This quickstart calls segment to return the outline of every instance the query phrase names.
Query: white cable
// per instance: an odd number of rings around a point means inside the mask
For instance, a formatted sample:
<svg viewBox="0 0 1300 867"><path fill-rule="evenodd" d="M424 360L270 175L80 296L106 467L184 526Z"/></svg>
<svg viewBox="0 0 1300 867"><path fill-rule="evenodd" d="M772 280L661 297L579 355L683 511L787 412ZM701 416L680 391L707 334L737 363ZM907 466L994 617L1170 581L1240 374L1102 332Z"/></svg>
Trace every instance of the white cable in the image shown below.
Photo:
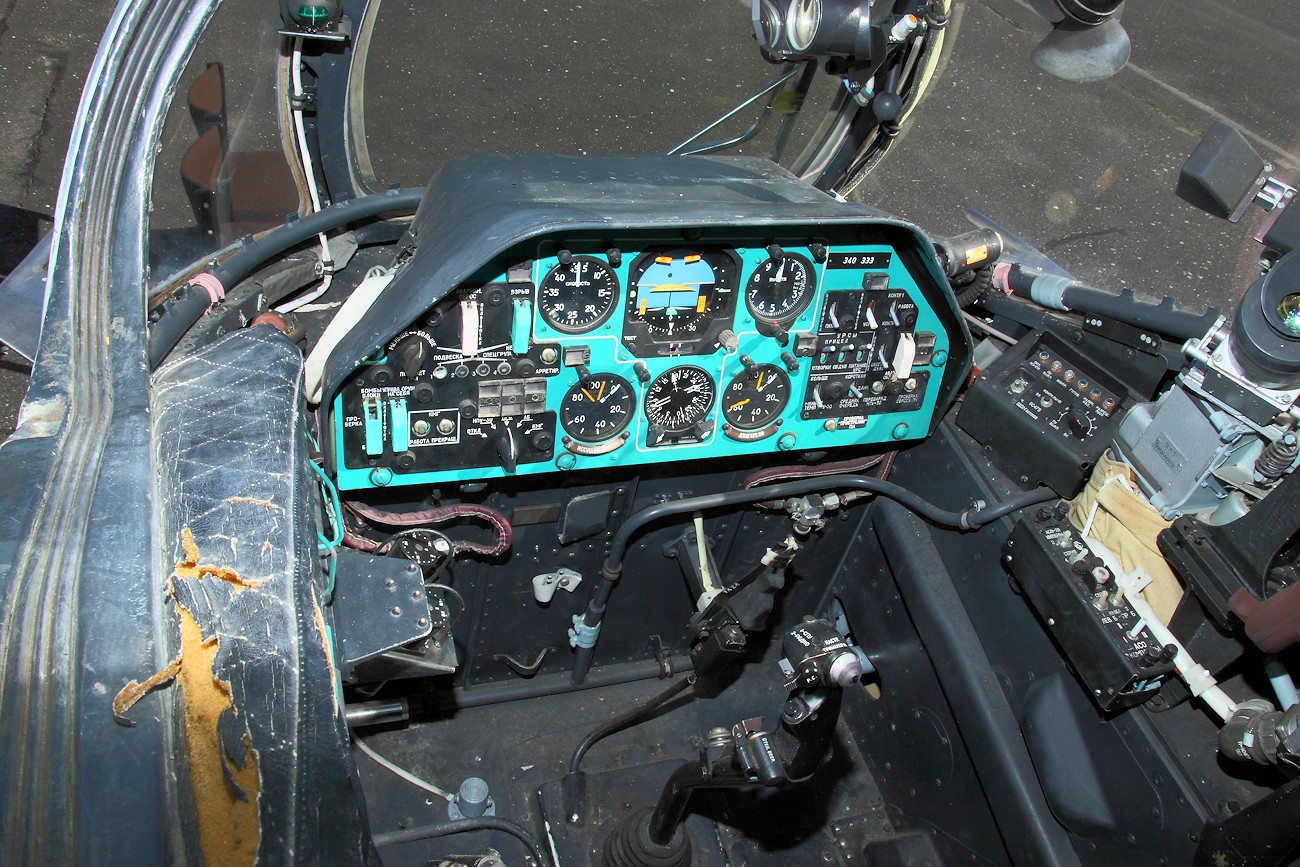
<svg viewBox="0 0 1300 867"><path fill-rule="evenodd" d="M1296 685L1289 672L1283 672L1269 677L1282 711L1287 711L1300 701L1300 695L1297 691Z"/></svg>
<svg viewBox="0 0 1300 867"><path fill-rule="evenodd" d="M304 372L307 397L310 403L319 404L322 398L324 368L330 354L338 344L369 309L382 291L393 279L393 273L382 269L372 269L340 307L307 358Z"/></svg>
<svg viewBox="0 0 1300 867"><path fill-rule="evenodd" d="M306 137L301 100L303 94L301 70L302 37L295 37L293 44L290 63L291 83L291 112L293 119L295 138L306 180L312 212L320 212L321 206L313 164ZM316 288L277 306L275 310L282 313L291 312L323 295L332 285L332 260L327 237L323 232L318 235L321 246L321 262L325 269L321 283Z"/></svg>
<svg viewBox="0 0 1300 867"><path fill-rule="evenodd" d="M453 796L437 786L428 782L384 758L367 745L359 738L353 737L352 742L357 748L374 762L410 784L440 797L450 802L453 800Z"/></svg>
<svg viewBox="0 0 1300 867"><path fill-rule="evenodd" d="M1170 630L1163 624L1140 591L1151 579L1139 570L1130 573L1123 569L1114 553L1096 538L1088 540L1089 547L1105 562L1115 581L1124 592L1127 601L1162 647L1172 645L1178 649L1173 661L1177 672L1187 685L1192 695L1200 698L1221 721L1227 722L1238 707L1236 703L1223 691L1209 671L1196 662Z"/></svg>

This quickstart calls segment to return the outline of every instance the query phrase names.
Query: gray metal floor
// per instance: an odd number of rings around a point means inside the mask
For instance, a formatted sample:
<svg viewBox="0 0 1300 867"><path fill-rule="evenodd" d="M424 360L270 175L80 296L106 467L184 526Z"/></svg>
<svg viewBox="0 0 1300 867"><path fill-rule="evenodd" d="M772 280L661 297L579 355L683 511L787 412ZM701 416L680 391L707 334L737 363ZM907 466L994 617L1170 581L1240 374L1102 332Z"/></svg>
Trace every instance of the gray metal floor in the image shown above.
<svg viewBox="0 0 1300 867"><path fill-rule="evenodd" d="M1109 81L1085 86L1061 83L1036 70L1027 57L1046 27L1020 0L963 2L954 51L908 130L855 195L942 234L962 230L962 205L981 210L1049 253L1080 278L1102 285L1173 295L1188 306L1231 306L1253 275L1259 247L1248 237L1260 211L1236 227L1201 214L1172 195L1177 170L1209 122L1218 117L1238 125L1293 184L1300 178L1300 25L1286 0L1150 0L1128 4L1124 20L1135 42L1131 66ZM420 182L448 156L477 149L579 149L591 152L662 148L769 77L772 70L748 52L748 2L632 5L620 12L603 3L575 6L519 0L505 25L482 17L483 4L384 0L381 59L373 62L367 123L377 177ZM51 212L77 95L112 7L102 0L70 6L11 0L0 19L0 93L8 109L0 134L0 204L25 215ZM0 434L7 434L25 384L21 365L0 365ZM450 35L454 52L431 49Z"/></svg>

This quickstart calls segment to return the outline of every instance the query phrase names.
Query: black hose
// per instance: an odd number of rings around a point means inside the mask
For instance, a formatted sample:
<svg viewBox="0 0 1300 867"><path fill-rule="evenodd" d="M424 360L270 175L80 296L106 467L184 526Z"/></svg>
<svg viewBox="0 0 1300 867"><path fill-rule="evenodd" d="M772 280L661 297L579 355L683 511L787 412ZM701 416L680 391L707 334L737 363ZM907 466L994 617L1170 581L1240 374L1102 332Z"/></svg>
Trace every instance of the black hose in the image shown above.
<svg viewBox="0 0 1300 867"><path fill-rule="evenodd" d="M958 307L963 309L968 307L985 294L993 286L993 270L991 266L976 270L973 280L959 291L956 296Z"/></svg>
<svg viewBox="0 0 1300 867"><path fill-rule="evenodd" d="M782 483L665 502L637 512L621 525L611 541L605 563L605 570L615 573L621 570L623 557L631 537L642 528L670 516L697 511L705 511L832 490L864 490L895 501L935 524L956 529L976 529L1017 509L1059 498L1054 492L1045 488L1036 488L1011 497L994 506L957 512L942 509L899 485L869 476L853 475L836 475L795 480Z"/></svg>
<svg viewBox="0 0 1300 867"><path fill-rule="evenodd" d="M373 835L374 844L379 847L463 833L485 830L499 831L512 835L523 844L540 867L552 867L552 862L536 837L520 824L503 818L485 816L430 824L407 829Z"/></svg>
<svg viewBox="0 0 1300 867"><path fill-rule="evenodd" d="M944 510L898 485L869 476L852 475L817 477L666 502L639 511L621 525L611 541L596 590L581 619L581 625L588 628L597 627L601 622L614 586L621 574L623 557L631 537L645 526L678 514L716 509L834 490L864 490L892 500L936 524L956 529L974 530L1019 509L1057 499L1059 495L1047 488L1035 488L1010 497L992 506L958 512ZM576 647L571 678L576 685L584 682L594 660L594 645Z"/></svg>
<svg viewBox="0 0 1300 867"><path fill-rule="evenodd" d="M603 738L644 721L663 705L693 684L693 678L689 676L675 683L632 710L603 724L590 732L579 744L572 755L569 765L569 774L575 774L579 772L583 758L592 746Z"/></svg>
<svg viewBox="0 0 1300 867"><path fill-rule="evenodd" d="M421 187L380 193L336 204L280 227L245 245L210 270L210 274L225 288L233 287L266 262L314 236L360 220L388 213L409 212L417 208L425 192ZM208 290L192 282L184 286L155 312L149 332L150 368L155 369L167 356L184 335L212 307L213 301Z"/></svg>

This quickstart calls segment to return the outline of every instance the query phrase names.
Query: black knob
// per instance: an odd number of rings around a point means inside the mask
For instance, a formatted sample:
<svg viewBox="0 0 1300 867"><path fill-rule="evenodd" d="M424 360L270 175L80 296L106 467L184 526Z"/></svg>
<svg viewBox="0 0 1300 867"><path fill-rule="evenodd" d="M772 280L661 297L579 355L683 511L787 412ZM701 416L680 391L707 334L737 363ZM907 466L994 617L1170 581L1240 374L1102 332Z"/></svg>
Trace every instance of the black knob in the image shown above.
<svg viewBox="0 0 1300 867"><path fill-rule="evenodd" d="M619 248L615 247L612 247L605 252L610 265L617 268L621 263L621 252Z"/></svg>
<svg viewBox="0 0 1300 867"><path fill-rule="evenodd" d="M799 367L799 362L795 356L788 352L782 352L780 357L789 372L794 373L798 371Z"/></svg>
<svg viewBox="0 0 1300 867"><path fill-rule="evenodd" d="M466 419L472 419L476 417L478 412L476 404L470 400L464 400L459 405L459 410L462 417Z"/></svg>
<svg viewBox="0 0 1300 867"><path fill-rule="evenodd" d="M536 371L536 364L530 359L524 358L517 363L516 368L519 375L526 378L534 375Z"/></svg>
<svg viewBox="0 0 1300 867"><path fill-rule="evenodd" d="M844 316L839 322L839 332L852 332L856 330L857 324L856 318L852 316Z"/></svg>
<svg viewBox="0 0 1300 867"><path fill-rule="evenodd" d="M769 256L773 260L779 260L783 258L784 254L783 250L779 244L770 244L765 249Z"/></svg>
<svg viewBox="0 0 1300 867"><path fill-rule="evenodd" d="M888 92L881 92L876 95L872 102L872 109L876 119L882 122L891 122L897 119L901 111L902 101L898 93Z"/></svg>
<svg viewBox="0 0 1300 867"><path fill-rule="evenodd" d="M509 473L514 473L517 468L517 456L511 433L508 428L502 427L494 439L497 456L503 468Z"/></svg>
<svg viewBox="0 0 1300 867"><path fill-rule="evenodd" d="M404 451L396 456L395 463L399 469L408 470L412 469L416 463L416 456L410 451Z"/></svg>
<svg viewBox="0 0 1300 867"><path fill-rule="evenodd" d="M549 454L554 444L554 437L550 432L542 430L543 431L536 431L530 436L530 440L533 450Z"/></svg>
<svg viewBox="0 0 1300 867"><path fill-rule="evenodd" d="M573 255L568 249L560 249L556 255L557 261L562 265L567 265L572 261Z"/></svg>
<svg viewBox="0 0 1300 867"><path fill-rule="evenodd" d="M421 383L414 388L413 397L416 402L422 404L427 404L432 402L434 398L434 390L431 384L425 383Z"/></svg>
<svg viewBox="0 0 1300 867"><path fill-rule="evenodd" d="M371 379L374 384L381 387L389 385L393 379L393 372L391 368L386 365L376 365L371 370Z"/></svg>
<svg viewBox="0 0 1300 867"><path fill-rule="evenodd" d="M789 333L779 325L773 324L772 327L772 337L782 346L786 346L789 340Z"/></svg>
<svg viewBox="0 0 1300 867"><path fill-rule="evenodd" d="M402 370L410 377L417 375L424 367L428 355L427 345L422 337L411 335L400 341L395 354Z"/></svg>
<svg viewBox="0 0 1300 867"><path fill-rule="evenodd" d="M837 381L832 381L827 384L825 390L825 395L829 400L837 401L843 398L847 392L847 388L844 383Z"/></svg>
<svg viewBox="0 0 1300 867"><path fill-rule="evenodd" d="M1093 427L1091 418L1089 414L1079 406L1075 406L1069 411L1066 421L1070 431L1080 438L1085 438L1093 432Z"/></svg>
<svg viewBox="0 0 1300 867"><path fill-rule="evenodd" d="M825 262L827 258L827 251L825 246L819 243L811 243L808 248L815 262L820 263Z"/></svg>

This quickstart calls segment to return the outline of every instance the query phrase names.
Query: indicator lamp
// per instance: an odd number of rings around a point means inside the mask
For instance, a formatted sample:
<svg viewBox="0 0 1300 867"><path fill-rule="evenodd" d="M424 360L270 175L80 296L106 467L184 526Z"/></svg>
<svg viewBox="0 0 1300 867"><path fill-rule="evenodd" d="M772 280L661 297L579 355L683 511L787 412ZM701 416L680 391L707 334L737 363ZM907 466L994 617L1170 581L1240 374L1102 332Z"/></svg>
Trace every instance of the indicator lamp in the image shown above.
<svg viewBox="0 0 1300 867"><path fill-rule="evenodd" d="M341 3L337 0L280 0L281 17L287 26L313 32L335 29L340 19L341 13Z"/></svg>

